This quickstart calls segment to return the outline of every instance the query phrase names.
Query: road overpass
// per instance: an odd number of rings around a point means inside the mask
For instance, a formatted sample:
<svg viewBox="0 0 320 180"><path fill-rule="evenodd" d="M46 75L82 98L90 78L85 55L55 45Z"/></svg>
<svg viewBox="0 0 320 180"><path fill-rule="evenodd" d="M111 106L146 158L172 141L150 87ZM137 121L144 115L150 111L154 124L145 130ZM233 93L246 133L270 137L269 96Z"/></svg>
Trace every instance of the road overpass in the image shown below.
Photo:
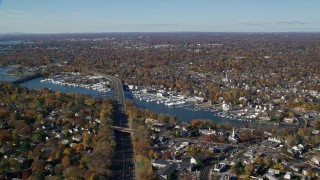
<svg viewBox="0 0 320 180"><path fill-rule="evenodd" d="M110 126L111 128L118 131L128 133L132 133L130 134L135 133L140 133L142 132L134 129L133 129L121 127L115 126Z"/></svg>

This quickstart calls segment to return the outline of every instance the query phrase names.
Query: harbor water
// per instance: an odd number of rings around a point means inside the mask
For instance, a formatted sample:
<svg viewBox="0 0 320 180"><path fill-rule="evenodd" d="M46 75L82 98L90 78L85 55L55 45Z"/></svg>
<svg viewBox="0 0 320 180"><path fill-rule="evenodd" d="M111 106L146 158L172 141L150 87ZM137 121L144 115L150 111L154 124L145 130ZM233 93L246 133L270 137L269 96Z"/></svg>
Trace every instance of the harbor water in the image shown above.
<svg viewBox="0 0 320 180"><path fill-rule="evenodd" d="M204 109L196 108L191 104L187 105L175 106L167 106L163 104L159 104L155 102L149 102L132 97L129 92L126 92L126 99L132 100L140 108L147 109L152 111L176 116L180 121L189 122L194 119L199 119L210 120L219 123L223 123L228 122L234 124L239 124L250 123L247 121L241 121L224 117L219 116L217 112L212 112L208 109ZM69 86L49 83L50 82L39 82L45 78L41 77L19 84L22 86L34 89L48 88L49 90L65 93L75 93L86 94L96 98L97 97L103 98L107 97L111 98L113 96L113 92L111 91L104 93L91 89L80 87ZM1 75L0 77L0 81L11 81L15 80L15 79L3 73L10 67L0 67L0 71Z"/></svg>

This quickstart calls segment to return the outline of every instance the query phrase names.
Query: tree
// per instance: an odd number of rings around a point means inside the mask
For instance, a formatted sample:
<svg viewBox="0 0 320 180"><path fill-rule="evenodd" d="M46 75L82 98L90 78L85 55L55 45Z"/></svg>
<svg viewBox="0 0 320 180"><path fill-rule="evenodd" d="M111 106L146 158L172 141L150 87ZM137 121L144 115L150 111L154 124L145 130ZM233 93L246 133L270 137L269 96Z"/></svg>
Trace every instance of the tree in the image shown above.
<svg viewBox="0 0 320 180"><path fill-rule="evenodd" d="M274 165L273 168L276 169L283 171L284 171L284 168L282 164L280 163L278 163Z"/></svg>
<svg viewBox="0 0 320 180"><path fill-rule="evenodd" d="M10 131L8 130L1 129L0 132L0 142L5 142L11 139L10 135L11 135Z"/></svg>
<svg viewBox="0 0 320 180"><path fill-rule="evenodd" d="M79 152L83 150L84 149L84 145L81 143L79 143L76 148L76 151Z"/></svg>
<svg viewBox="0 0 320 180"><path fill-rule="evenodd" d="M241 130L240 137L241 141L246 142L250 140L251 138L251 130L247 129L246 129L242 131Z"/></svg>
<svg viewBox="0 0 320 180"><path fill-rule="evenodd" d="M315 127L318 131L319 129L320 131L320 120L318 120L317 122L316 120Z"/></svg>
<svg viewBox="0 0 320 180"><path fill-rule="evenodd" d="M257 156L255 162L256 164L261 165L263 164L263 158L259 156Z"/></svg>
<svg viewBox="0 0 320 180"><path fill-rule="evenodd" d="M269 167L271 162L271 159L268 157L264 157L264 162L267 167Z"/></svg>
<svg viewBox="0 0 320 180"><path fill-rule="evenodd" d="M255 168L253 164L247 164L245 167L245 172L247 176L253 175L252 174Z"/></svg>
<svg viewBox="0 0 320 180"><path fill-rule="evenodd" d="M310 128L299 128L298 133L299 135L304 136L309 136L310 134Z"/></svg>
<svg viewBox="0 0 320 180"><path fill-rule="evenodd" d="M68 156L64 156L62 160L62 165L64 168L68 168L70 164L70 157Z"/></svg>
<svg viewBox="0 0 320 180"><path fill-rule="evenodd" d="M237 175L243 174L245 171L241 161L239 161L231 167L231 172Z"/></svg>
<svg viewBox="0 0 320 180"><path fill-rule="evenodd" d="M45 171L45 161L41 159L38 159L34 160L31 166L31 167L33 174L37 174L42 173Z"/></svg>
<svg viewBox="0 0 320 180"><path fill-rule="evenodd" d="M83 177L83 169L82 171L79 167L73 166L71 166L69 167L63 171L63 174L66 179L75 180L82 179Z"/></svg>
<svg viewBox="0 0 320 180"><path fill-rule="evenodd" d="M162 158L166 160L171 158L171 154L170 151L166 151L162 153Z"/></svg>
<svg viewBox="0 0 320 180"><path fill-rule="evenodd" d="M57 164L55 167L54 172L56 176L58 176L62 175L62 165L61 164Z"/></svg>

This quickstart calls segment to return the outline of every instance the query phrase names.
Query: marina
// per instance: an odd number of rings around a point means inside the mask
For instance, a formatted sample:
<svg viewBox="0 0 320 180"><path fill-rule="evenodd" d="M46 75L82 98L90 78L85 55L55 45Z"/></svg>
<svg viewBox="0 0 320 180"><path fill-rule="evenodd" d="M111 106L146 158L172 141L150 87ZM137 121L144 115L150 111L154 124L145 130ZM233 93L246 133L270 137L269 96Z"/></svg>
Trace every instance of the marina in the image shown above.
<svg viewBox="0 0 320 180"><path fill-rule="evenodd" d="M78 87L89 89L103 93L107 93L107 92L111 91L111 85L109 81L108 81L106 77L95 75L82 75L79 73L64 73L60 75L52 75L48 78L46 78L39 81L42 83L49 83L63 86Z"/></svg>
<svg viewBox="0 0 320 180"><path fill-rule="evenodd" d="M133 101L139 108L148 109L152 111L175 116L180 120L186 122L190 122L195 119L201 119L210 120L219 123L229 123L238 124L251 123L247 120L239 120L230 116L225 115L218 109L196 107L197 102L201 102L202 98L192 97L188 97L169 92L167 97L157 97L157 95L151 95L142 92L126 91L125 98ZM83 81L73 81L77 78L70 78L67 80L60 75L46 78L45 77L41 77L19 84L22 86L34 89L38 89L47 88L54 91L65 93L77 93L86 94L96 98L113 97L113 92L110 88L109 84L106 79L102 79L100 83L98 79L103 77L94 76L90 77L88 76L81 78ZM2 75L0 81L12 81L16 78L11 78L4 74L7 67L1 67L0 72ZM93 82L84 81L91 79ZM74 76L78 76L75 73Z"/></svg>

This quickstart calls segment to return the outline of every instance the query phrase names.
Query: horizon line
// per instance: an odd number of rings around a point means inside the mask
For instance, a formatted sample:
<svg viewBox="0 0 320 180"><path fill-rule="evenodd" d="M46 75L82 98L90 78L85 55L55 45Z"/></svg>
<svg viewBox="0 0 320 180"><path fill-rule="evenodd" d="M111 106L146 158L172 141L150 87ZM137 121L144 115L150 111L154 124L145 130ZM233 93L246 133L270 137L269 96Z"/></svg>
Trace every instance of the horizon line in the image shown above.
<svg viewBox="0 0 320 180"><path fill-rule="evenodd" d="M239 34L248 33L252 33L256 34L263 33L267 34L276 33L282 34L283 33L320 33L320 31L111 31L109 32L46 32L6 32L0 33L0 35L50 35L69 34L124 34L128 33L127 34L133 33L131 34L138 33L241 33Z"/></svg>

